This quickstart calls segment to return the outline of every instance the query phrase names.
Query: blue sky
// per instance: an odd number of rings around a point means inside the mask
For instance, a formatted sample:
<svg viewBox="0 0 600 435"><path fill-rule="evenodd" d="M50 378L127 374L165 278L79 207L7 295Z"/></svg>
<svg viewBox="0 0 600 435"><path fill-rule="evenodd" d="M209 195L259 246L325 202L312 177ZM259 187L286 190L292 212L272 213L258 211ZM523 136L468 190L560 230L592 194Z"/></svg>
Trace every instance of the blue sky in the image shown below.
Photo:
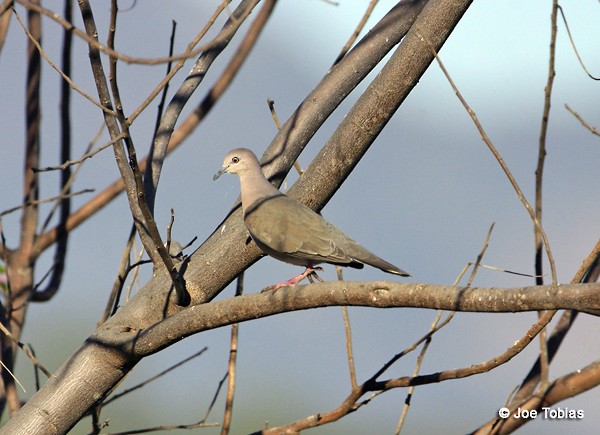
<svg viewBox="0 0 600 435"><path fill-rule="evenodd" d="M466 262L475 260L491 222L496 222L484 263L525 273L533 272L533 234L529 217L435 62L359 165L323 212L324 216L374 252L414 275L410 282L451 284ZM156 205L158 226L165 229L171 207L177 212L174 237L184 243L196 236L203 241L219 223L240 192L235 176L211 180L227 150L244 145L260 155L276 132L265 101L271 97L283 122L327 71L369 2L340 0L338 7L319 0L298 2L281 1L244 69L212 113L165 165ZM547 69L551 1L475 1L439 55L529 199L533 201L534 175ZM238 391L234 417L234 434L256 430L268 419L273 426L337 407L349 390L340 308L330 308L283 315L244 324L240 328ZM566 102L597 128L600 87L582 72L568 40L564 25L560 21L544 190L544 223L557 264L559 281L567 283L598 238L598 178L600 143L563 107ZM121 197L72 234L64 286L53 302L31 306L23 340L33 344L40 359L53 370L93 331L112 284L131 221L125 199ZM203 347L210 347L207 353L161 383L105 409L102 416L111 418L110 431L191 421L202 415L226 367L229 331L228 327L190 338L142 362L126 382L129 386ZM529 368L537 352L535 343L510 363L484 376L417 388L404 433L467 432L491 417ZM537 319L537 313L510 315L459 314L434 340L423 365L424 374L482 362L504 351ZM25 36L15 21L0 57L2 114L0 170L8 187L0 190L0 209L19 204L21 184L25 58ZM218 2L175 1L166 11L163 2L144 0L119 16L118 48L127 54L149 57L165 55L172 18L178 22L177 51L181 51ZM359 381L364 380L390 357L424 334L436 312L432 311L351 309ZM399 390L385 394L341 422L310 433L392 433L406 393ZM600 75L597 47L600 40L598 1L562 1L580 54L591 72ZM596 319L581 315L552 368L552 377L580 368L597 358L600 345L589 338L599 333ZM136 108L164 74L164 66L120 65L121 87L126 112ZM563 433L567 430L590 434L597 425L598 391L592 391L560 405L585 410L585 420L575 423L537 421L524 427L519 433ZM43 165L57 164L57 74L47 67L43 73ZM246 292L253 292L298 273L298 268L266 258L246 272ZM101 188L118 176L110 150L86 162L74 189ZM80 153L103 123L100 114L79 96L74 95L75 154ZM372 77L357 89L316 135L299 159L302 166L308 165ZM530 286L534 280L482 269L474 286ZM131 128L140 154L149 145L156 111L150 108ZM75 81L94 96L84 44L76 39ZM55 24L44 20L44 44L52 59L59 59L60 35ZM346 280L375 280L391 278L374 268L345 271ZM18 213L2 221L9 247L18 243ZM229 52L219 60L192 102L198 103L227 60ZM43 174L42 197L56 195L57 174ZM107 29L108 4L93 1L99 29ZM31 368L21 357L18 374L32 392ZM390 374L398 376L413 372L414 356L400 363ZM370 26L395 3L381 0L374 13ZM39 262L39 277L51 261L50 254ZM174 90L190 67L186 66L171 84ZM209 421L220 421L221 400ZM329 267L323 277L335 280L335 271ZM60 2L50 1L45 6L61 10ZM140 287L150 273L148 269L141 273ZM86 433L86 425L76 428L72 433ZM221 297L231 297L234 290L228 288Z"/></svg>

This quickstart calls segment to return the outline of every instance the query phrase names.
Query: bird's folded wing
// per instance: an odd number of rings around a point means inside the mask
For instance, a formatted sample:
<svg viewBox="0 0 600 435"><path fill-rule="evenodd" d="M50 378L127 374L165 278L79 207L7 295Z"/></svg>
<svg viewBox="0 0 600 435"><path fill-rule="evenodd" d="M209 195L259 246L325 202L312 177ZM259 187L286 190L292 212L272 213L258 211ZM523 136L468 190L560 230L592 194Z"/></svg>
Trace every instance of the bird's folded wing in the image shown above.
<svg viewBox="0 0 600 435"><path fill-rule="evenodd" d="M295 200L282 195L266 199L248 210L244 218L247 226L254 240L266 246L280 255L320 262L327 262L343 264L348 264L354 261L335 241L341 232L326 221L318 214Z"/></svg>

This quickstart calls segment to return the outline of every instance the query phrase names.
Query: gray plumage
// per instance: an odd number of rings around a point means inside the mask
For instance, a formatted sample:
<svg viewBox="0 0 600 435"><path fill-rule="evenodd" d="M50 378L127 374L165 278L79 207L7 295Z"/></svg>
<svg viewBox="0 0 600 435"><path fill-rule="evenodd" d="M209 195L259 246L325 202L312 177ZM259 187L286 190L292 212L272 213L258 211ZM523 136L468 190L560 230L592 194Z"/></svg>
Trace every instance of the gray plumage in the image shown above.
<svg viewBox="0 0 600 435"><path fill-rule="evenodd" d="M385 272L402 276L410 276L408 273L382 259L357 243L317 213L300 202L283 194L268 181L262 172L259 161L252 151L241 148L230 151L225 158L223 168L213 176L215 180L224 173L238 174L240 181L244 222L252 238L260 249L270 256L287 263L303 266L309 269L320 263L326 263L357 268L362 268L365 263ZM292 279L286 284L294 284L297 280Z"/></svg>

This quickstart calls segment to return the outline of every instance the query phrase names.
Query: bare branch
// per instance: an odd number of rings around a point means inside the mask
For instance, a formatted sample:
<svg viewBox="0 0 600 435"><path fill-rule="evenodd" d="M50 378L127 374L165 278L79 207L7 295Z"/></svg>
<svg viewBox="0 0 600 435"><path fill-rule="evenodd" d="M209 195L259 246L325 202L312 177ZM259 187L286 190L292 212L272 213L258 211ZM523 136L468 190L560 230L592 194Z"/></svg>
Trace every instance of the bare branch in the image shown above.
<svg viewBox="0 0 600 435"><path fill-rule="evenodd" d="M234 395L235 391L236 379L237 355L239 330L239 324L232 324L227 375L228 384L227 385L227 391L225 401L225 407L221 432L221 435L227 435L230 430L232 418ZM237 280L235 297L243 294L244 282L244 273L241 273Z"/></svg>
<svg viewBox="0 0 600 435"><path fill-rule="evenodd" d="M75 160L65 160L62 164L55 166L49 166L41 168L31 168L35 172L43 172L59 170L63 170L71 166L79 164L90 158L94 157L95 155L125 138L128 134L126 132L122 132L117 136L113 139L101 145L92 151L86 152L79 158Z"/></svg>
<svg viewBox="0 0 600 435"><path fill-rule="evenodd" d="M139 355L144 356L156 349L181 339L186 336L219 326L224 326L254 318L265 317L284 312L339 305L366 306L375 308L408 307L470 312L521 312L545 310L572 309L595 314L600 308L600 284L573 284L559 285L555 295L549 299L548 294L555 286L539 286L516 288L472 288L419 284L409 284L384 281L378 282L368 282L334 281L280 289L263 300L259 294L247 295L223 301L215 301L210 304L196 305L175 314L140 333L131 351Z"/></svg>
<svg viewBox="0 0 600 435"><path fill-rule="evenodd" d="M578 51L570 30L563 8L559 5L557 5L558 11L560 11L561 16L565 25L566 30L570 41L576 56L582 68L585 72L591 79L596 81L600 80L600 77L596 77L589 72L582 59Z"/></svg>
<svg viewBox="0 0 600 435"><path fill-rule="evenodd" d="M592 126L586 121L583 118L580 114L575 111L567 104L565 104L566 109L575 116L578 121L586 128L592 133L595 135L600 136L600 130Z"/></svg>
<svg viewBox="0 0 600 435"><path fill-rule="evenodd" d="M340 52L338 56L334 62L334 65L338 63L348 52L360 34L379 0L371 0L366 10L354 31Z"/></svg>
<svg viewBox="0 0 600 435"><path fill-rule="evenodd" d="M27 207L53 202L67 198L69 198L83 194L90 193L94 192L94 189L84 189L79 191L70 193L66 195L60 195L55 197L32 201L0 212L0 217L4 216Z"/></svg>
<svg viewBox="0 0 600 435"><path fill-rule="evenodd" d="M204 348L168 367L157 374L119 393L114 395L105 401L104 400L103 406L105 406L147 385L155 381L160 379L169 373L178 368L198 357L207 351L209 349L205 346Z"/></svg>

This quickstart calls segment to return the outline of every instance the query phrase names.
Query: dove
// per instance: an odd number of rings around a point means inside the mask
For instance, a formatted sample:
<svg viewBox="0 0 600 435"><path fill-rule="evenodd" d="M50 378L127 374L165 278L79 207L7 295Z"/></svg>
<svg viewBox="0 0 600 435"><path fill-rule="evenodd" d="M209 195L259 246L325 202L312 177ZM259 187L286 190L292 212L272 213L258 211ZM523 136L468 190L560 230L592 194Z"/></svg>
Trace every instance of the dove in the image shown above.
<svg viewBox="0 0 600 435"><path fill-rule="evenodd" d="M264 175L256 155L250 149L238 148L229 152L224 159L222 168L214 175L213 181L225 173L238 175L240 183L243 219L252 239L264 253L278 260L291 264L306 267L304 272L286 281L267 287L263 291L273 290L286 286L293 286L306 277L317 276L315 272L323 269L315 266L324 263L361 269L367 264L388 273L406 277L410 276L407 272L382 259L363 247L317 213L302 203L285 195L272 185Z"/></svg>

